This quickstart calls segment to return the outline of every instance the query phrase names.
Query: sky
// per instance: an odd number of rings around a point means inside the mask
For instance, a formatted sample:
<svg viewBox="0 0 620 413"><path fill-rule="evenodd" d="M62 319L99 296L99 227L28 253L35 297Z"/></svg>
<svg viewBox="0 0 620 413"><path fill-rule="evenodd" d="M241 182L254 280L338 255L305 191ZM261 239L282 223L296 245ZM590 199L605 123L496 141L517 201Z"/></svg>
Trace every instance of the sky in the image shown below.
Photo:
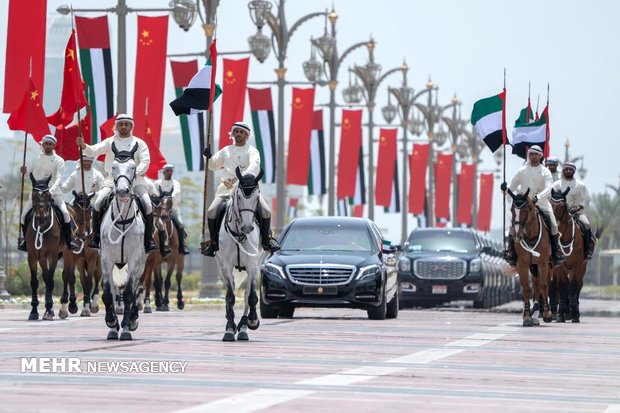
<svg viewBox="0 0 620 413"><path fill-rule="evenodd" d="M381 2L366 0L290 0L285 3L288 28L304 15L334 7L339 16L337 27L338 48L341 52L353 44L373 37L377 43L374 59L382 65L384 72L406 62L409 68L408 84L419 91L430 78L439 86L439 103L446 105L455 92L462 104L462 115L468 118L473 104L478 99L499 93L503 86L503 73L506 68L507 116L510 131L520 109L526 105L530 83L533 106L540 99L539 110L543 110L547 97L547 83L550 88L551 153L564 160L565 142L570 140L570 157L582 156L587 173L584 181L592 193L604 192L606 184L619 185L620 165L616 160L618 145L613 121L620 106L620 27L616 21L620 13L620 2L612 0L582 1L566 0L522 1L470 0L388 0ZM220 1L217 33L218 51L248 51L247 38L257 32L247 11L246 0ZM310 57L310 37L322 36L325 22L321 17L305 22L291 37L286 59L287 81L306 81L301 64ZM168 53L198 52L205 49L205 39L198 20L188 32L182 31L171 19L169 25ZM131 109L135 71L136 18L134 13L127 18L128 74L128 105ZM250 61L249 82L275 81L276 60L272 53L262 65L253 56ZM367 62L366 49L359 49L345 58L340 71L336 102L343 104L341 92L348 82L347 67ZM394 239L400 239L400 218L384 214L377 207L375 221ZM0 8L0 56L5 57L8 1L2 1ZM387 103L387 86L399 87L402 76L393 74L380 87L376 101L378 110ZM179 141L164 142L163 151L172 163L183 164ZM493 228L502 228L501 201L498 178L494 193ZM167 132L178 136L178 120L165 104L163 126ZM6 126L7 114L0 114L0 149L16 137ZM168 1L154 0L126 0L129 7L167 7ZM101 8L114 6L114 0L91 0L77 3L73 7ZM498 168L491 153L486 149L479 169L490 171ZM15 155L4 150L0 154L0 175L5 174ZM175 98L169 65L167 69L164 103ZM109 15L114 64L116 64L116 16ZM522 163L519 158L507 155L507 179ZM48 21L58 16L54 9L67 1L48 0ZM326 104L329 98L327 88L317 88L315 104ZM291 91L289 86L286 91L285 133L288 133ZM4 88L4 65L0 65L0 89ZM246 98L245 121L250 123L250 113ZM215 133L220 129L216 105ZM275 85L272 90L275 107L277 95ZM45 103L47 113L56 110ZM328 114L323 119L328 130ZM60 93L46 88L45 93ZM159 15L163 13L140 13L147 15Z"/></svg>

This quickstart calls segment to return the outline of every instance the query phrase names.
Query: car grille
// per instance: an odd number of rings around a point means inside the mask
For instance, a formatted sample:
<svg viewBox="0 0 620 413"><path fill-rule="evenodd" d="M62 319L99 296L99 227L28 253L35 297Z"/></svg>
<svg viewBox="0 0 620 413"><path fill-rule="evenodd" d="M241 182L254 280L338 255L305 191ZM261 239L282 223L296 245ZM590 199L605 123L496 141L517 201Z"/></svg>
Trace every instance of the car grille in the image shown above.
<svg viewBox="0 0 620 413"><path fill-rule="evenodd" d="M328 264L324 265L310 264L295 264L287 266L287 272L290 278L294 283L306 285L342 285L348 283L351 279L356 270L356 266Z"/></svg>
<svg viewBox="0 0 620 413"><path fill-rule="evenodd" d="M417 277L424 279L440 280L443 279L460 279L466 275L466 262L459 259L442 260L432 259L419 259L415 261L414 268L414 272Z"/></svg>

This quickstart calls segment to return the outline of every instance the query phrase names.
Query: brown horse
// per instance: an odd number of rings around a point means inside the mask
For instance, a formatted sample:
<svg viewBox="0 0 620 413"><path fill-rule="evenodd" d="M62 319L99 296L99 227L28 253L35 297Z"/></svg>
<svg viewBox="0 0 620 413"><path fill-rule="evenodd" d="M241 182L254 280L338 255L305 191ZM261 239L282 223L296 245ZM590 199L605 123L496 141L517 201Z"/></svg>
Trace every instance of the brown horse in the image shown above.
<svg viewBox="0 0 620 413"><path fill-rule="evenodd" d="M76 225L75 235L79 242L80 249L74 252L65 247L63 251L64 268L63 273L63 292L61 298L62 307L58 314L62 319L68 316L66 307L67 299L67 287L69 286L70 292L68 309L71 314L76 313L78 308L76 303L75 290L75 268L78 270L83 291L83 309L80 315L86 317L99 311L98 301L99 293L99 287L102 275L100 257L98 251L88 247L88 242L92 236L90 229L90 223L92 211L91 201L95 193L88 194L85 199L74 191L74 200L72 204L67 206L73 221ZM82 210L85 203L86 209ZM83 221L86 216L86 222Z"/></svg>
<svg viewBox="0 0 620 413"><path fill-rule="evenodd" d="M51 177L37 182L31 173L30 178L33 186L32 195L32 202L33 208L25 221L26 231L25 238L27 247L28 263L31 275L30 285L32 293L31 305L32 309L29 316L29 320L38 320L39 316L37 308L39 303L38 293L37 263L42 268L42 277L45 284L45 312L42 320L53 320L54 314L52 293L54 286L54 274L58 261L58 255L64 244L61 233L62 215L53 208L53 200L48 188Z"/></svg>
<svg viewBox="0 0 620 413"><path fill-rule="evenodd" d="M171 276L176 268L177 294L177 309L182 310L184 306L181 283L184 266L184 254L179 252L179 243L178 230L172 221L171 213L173 205L173 200L170 193L163 192L161 195L161 206L160 217L165 226L166 233L165 234L168 238L168 242L172 252L169 256L163 259L166 264L167 273L165 279L162 278L161 264L155 268L154 275L154 281L156 292L156 306L158 311L169 311L169 292L171 284ZM161 290L163 280L164 291L163 298Z"/></svg>
<svg viewBox="0 0 620 413"><path fill-rule="evenodd" d="M163 260L163 257L161 253L162 238L167 236L163 233L164 225L155 224L154 241L160 248L148 255L143 273L139 280L139 302L144 313L152 313L152 309L150 303L150 293L153 282L153 272L160 267ZM160 221L162 207L161 202L161 197L151 195L152 208L153 212L153 219L155 223L159 223Z"/></svg>
<svg viewBox="0 0 620 413"><path fill-rule="evenodd" d="M584 248L584 236L575 219L568 209L566 202L566 196L571 188L567 188L564 192L552 190L551 201L554 214L558 223L558 228L562 236L560 240L560 246L567 259L559 266L554 268L554 276L559 296L559 306L556 318L556 322L565 322L568 316L575 323L580 322L579 297L583 284L587 265ZM596 231L594 243L602 231Z"/></svg>
<svg viewBox="0 0 620 413"><path fill-rule="evenodd" d="M514 194L508 188L508 192L512 199L511 211L512 215L512 228L514 232L515 248L517 259L516 269L519 275L522 290L524 306L523 319L523 326L539 325L538 319L533 318L530 306L530 296L529 271L531 266L536 266L537 280L542 298L543 318L544 322L552 322L552 316L548 302L548 285L547 280L549 272L549 263L551 252L550 235L545 226L542 214L528 197L529 187L525 194Z"/></svg>

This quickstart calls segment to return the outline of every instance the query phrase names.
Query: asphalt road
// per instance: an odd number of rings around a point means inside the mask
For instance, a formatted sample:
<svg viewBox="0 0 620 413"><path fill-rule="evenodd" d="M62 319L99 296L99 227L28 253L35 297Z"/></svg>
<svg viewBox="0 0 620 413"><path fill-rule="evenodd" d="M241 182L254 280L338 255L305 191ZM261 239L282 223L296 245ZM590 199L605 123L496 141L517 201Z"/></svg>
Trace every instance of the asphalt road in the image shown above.
<svg viewBox="0 0 620 413"><path fill-rule="evenodd" d="M582 300L582 323L542 324L538 327L522 328L518 306L487 311L474 310L457 305L438 309L401 311L397 320L371 321L360 310L297 309L293 319L262 320L259 330L250 331L250 342L221 342L225 320L223 310L218 307L141 315L140 326L131 342L107 341L102 312L87 319L72 315L66 320L27 322L28 309L0 309L0 411L14 412L97 411L272 412L479 412L620 412L620 318L589 315L590 300ZM110 372L110 361L125 362L125 366L140 366L143 371ZM79 363L82 372L59 372L62 361L68 370L68 360ZM22 371L22 358L47 372ZM184 363L184 367L168 373L153 370ZM51 369L46 357L56 358L56 367ZM607 306L618 306L618 302L606 302Z"/></svg>

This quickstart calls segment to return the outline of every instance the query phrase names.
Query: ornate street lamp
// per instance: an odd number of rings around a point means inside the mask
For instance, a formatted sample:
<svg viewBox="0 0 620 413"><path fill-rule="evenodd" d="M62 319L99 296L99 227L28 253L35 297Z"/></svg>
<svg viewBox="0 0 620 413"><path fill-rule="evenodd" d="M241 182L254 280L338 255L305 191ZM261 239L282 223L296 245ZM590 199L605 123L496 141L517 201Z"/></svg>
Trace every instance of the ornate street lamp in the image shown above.
<svg viewBox="0 0 620 413"><path fill-rule="evenodd" d="M315 83L320 79L323 71L322 64L316 58L316 53L314 44L311 38L311 54L310 59L302 63L304 74L310 82Z"/></svg>
<svg viewBox="0 0 620 413"><path fill-rule="evenodd" d="M395 118L398 114L398 108L391 103L391 96L388 92L388 104L381 109L383 117L389 125Z"/></svg>
<svg viewBox="0 0 620 413"><path fill-rule="evenodd" d="M352 105L358 104L362 101L364 94L364 88L358 84L356 79L354 84L351 84L351 81L349 79L349 86L342 90L343 99L347 104Z"/></svg>
<svg viewBox="0 0 620 413"><path fill-rule="evenodd" d="M269 55L271 48L271 43L270 38L263 34L261 28L259 28L256 34L248 37L248 42L250 49L251 53L255 56L260 63L263 63Z"/></svg>
<svg viewBox="0 0 620 413"><path fill-rule="evenodd" d="M271 12L272 5L270 1L264 0L254 0L249 2L248 7L253 24L260 30L265 24Z"/></svg>

